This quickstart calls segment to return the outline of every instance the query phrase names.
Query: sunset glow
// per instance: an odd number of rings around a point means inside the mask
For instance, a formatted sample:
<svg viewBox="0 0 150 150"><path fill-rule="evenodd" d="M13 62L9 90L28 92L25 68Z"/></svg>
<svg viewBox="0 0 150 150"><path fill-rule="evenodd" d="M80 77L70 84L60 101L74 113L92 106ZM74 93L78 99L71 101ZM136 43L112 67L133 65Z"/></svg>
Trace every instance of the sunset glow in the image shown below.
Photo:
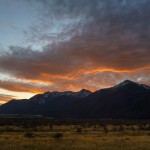
<svg viewBox="0 0 150 150"><path fill-rule="evenodd" d="M0 64L0 104L4 103L12 99L23 99L28 98L38 93L42 93L48 91L65 91L69 90L78 91L83 88L93 91L112 86L127 79L144 84L150 85L150 23L149 19L150 9L150 0L109 0L111 1L103 0L46 0L34 0L30 1L26 0L2 0L0 3Z"/></svg>

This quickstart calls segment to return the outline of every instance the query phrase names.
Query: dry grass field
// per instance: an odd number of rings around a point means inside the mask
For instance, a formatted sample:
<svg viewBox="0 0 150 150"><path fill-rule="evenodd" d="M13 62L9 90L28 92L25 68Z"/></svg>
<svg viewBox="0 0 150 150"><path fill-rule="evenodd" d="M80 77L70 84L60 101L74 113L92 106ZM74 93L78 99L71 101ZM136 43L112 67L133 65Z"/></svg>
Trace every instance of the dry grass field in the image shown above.
<svg viewBox="0 0 150 150"><path fill-rule="evenodd" d="M99 121L69 121L62 121L50 119L51 120L37 119L38 120L35 125L35 119L19 118L15 120L10 124L11 119L7 118L8 119L1 119L0 124L0 150L71 150L129 150L150 150L150 127L149 122L142 122L144 121L137 122L133 122L128 121L124 122L108 121L103 122Z"/></svg>

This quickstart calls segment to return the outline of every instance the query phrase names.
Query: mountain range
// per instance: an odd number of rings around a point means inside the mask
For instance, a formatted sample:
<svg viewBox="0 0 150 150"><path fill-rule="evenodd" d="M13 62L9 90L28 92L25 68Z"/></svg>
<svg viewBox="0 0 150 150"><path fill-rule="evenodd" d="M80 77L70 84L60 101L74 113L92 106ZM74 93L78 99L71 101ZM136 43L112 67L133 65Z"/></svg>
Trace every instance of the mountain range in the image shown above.
<svg viewBox="0 0 150 150"><path fill-rule="evenodd" d="M39 115L51 117L62 118L86 118L90 119L101 118L124 118L131 119L129 118L140 119L150 119L150 87L146 85L140 84L134 82L129 80L125 80L125 81L113 87L108 88L99 90L95 92L90 92L89 90L83 89L77 92L68 91L64 92L56 92L58 91L50 92L46 92L42 94L38 94L34 96L29 99L16 100L12 100L0 106L0 114L8 114L31 115Z"/></svg>

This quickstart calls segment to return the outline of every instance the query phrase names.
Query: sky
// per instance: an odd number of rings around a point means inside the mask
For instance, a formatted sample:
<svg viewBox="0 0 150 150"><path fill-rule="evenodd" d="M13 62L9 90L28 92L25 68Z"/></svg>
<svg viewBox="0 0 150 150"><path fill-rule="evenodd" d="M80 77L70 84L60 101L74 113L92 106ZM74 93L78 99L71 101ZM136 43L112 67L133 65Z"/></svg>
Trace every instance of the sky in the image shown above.
<svg viewBox="0 0 150 150"><path fill-rule="evenodd" d="M68 91L66 90L78 91L82 88L94 91L104 88L110 87L127 79L140 83L150 85L150 14L150 0L0 0L0 104L4 103L12 99L26 99L38 93L42 93L48 91Z"/></svg>

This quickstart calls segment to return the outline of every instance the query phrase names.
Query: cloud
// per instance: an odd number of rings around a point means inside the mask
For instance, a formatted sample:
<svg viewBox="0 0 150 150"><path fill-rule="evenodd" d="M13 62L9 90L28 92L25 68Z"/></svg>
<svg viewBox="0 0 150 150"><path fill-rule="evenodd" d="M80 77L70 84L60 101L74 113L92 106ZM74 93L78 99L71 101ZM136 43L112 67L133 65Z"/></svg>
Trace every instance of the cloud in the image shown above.
<svg viewBox="0 0 150 150"><path fill-rule="evenodd" d="M87 73L77 74L73 75L72 78L68 78L56 77L50 78L51 82L51 84L47 83L41 83L42 81L41 82L37 81L37 83L33 82L21 82L21 80L18 82L14 80L12 82L11 80L7 81L0 81L0 89L3 89L11 91L19 92L23 92L38 93L42 93L48 91L70 91L70 90L74 91L78 91L82 89L83 88L90 89L88 90L95 91L104 88L110 87L115 85L127 79L137 82L145 84L150 85L150 70L148 71L148 70L143 72L141 71L139 72L123 73L106 71L100 72Z"/></svg>
<svg viewBox="0 0 150 150"><path fill-rule="evenodd" d="M47 91L48 87L48 83L47 85L45 84L40 83L26 82L21 81L7 80L0 80L0 89L3 89L16 92L23 92L36 93L40 93L46 91ZM50 88L50 85L49 86Z"/></svg>
<svg viewBox="0 0 150 150"><path fill-rule="evenodd" d="M16 83L16 87L11 89L4 81L2 86L10 90L14 89L22 91L34 92L47 89L52 90L72 89L87 88L93 90L113 85L126 78L135 80L136 81L144 82L149 83L149 76L148 72L150 71L150 43L149 45L150 37L150 23L149 19L150 9L150 0L102 0L60 0L52 0L50 1L37 1L43 4L43 8L40 12L38 18L40 18L26 33L29 39L35 44L42 41L45 42L45 46L40 51L34 50L30 47L24 47L11 46L8 52L0 55L0 71L10 74L17 78L29 80L33 82L44 82L48 84L49 88L35 86L27 84L21 84Z"/></svg>
<svg viewBox="0 0 150 150"><path fill-rule="evenodd" d="M17 97L10 95L0 94L0 104L3 103L4 103L12 99L15 99Z"/></svg>

